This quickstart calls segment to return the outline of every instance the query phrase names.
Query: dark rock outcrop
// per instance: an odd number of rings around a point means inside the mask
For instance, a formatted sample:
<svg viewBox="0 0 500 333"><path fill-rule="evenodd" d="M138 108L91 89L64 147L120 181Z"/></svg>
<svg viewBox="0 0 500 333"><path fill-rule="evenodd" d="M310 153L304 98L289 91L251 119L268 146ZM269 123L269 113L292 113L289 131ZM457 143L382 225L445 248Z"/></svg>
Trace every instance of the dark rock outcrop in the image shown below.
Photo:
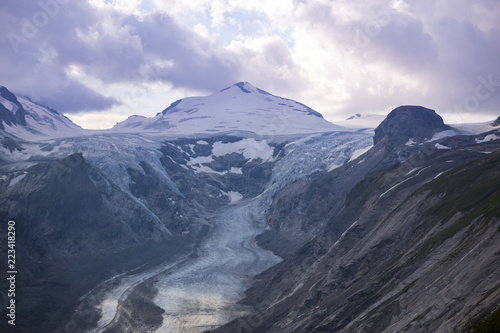
<svg viewBox="0 0 500 333"><path fill-rule="evenodd" d="M495 126L500 126L500 116L490 125Z"/></svg>
<svg viewBox="0 0 500 333"><path fill-rule="evenodd" d="M380 125L375 130L374 143L375 145L384 140L392 146L404 144L410 139L413 139L417 142L421 142L427 139L431 139L435 133L446 130L451 128L444 124L442 118L433 110L418 106L400 106L392 111Z"/></svg>
<svg viewBox="0 0 500 333"><path fill-rule="evenodd" d="M0 85L0 96L7 100L9 102L13 104L16 109L14 112L8 109L0 102L0 129L4 130L4 123L8 125L19 125L26 126L25 113L26 113L24 109L17 99L15 95L10 92L6 87Z"/></svg>

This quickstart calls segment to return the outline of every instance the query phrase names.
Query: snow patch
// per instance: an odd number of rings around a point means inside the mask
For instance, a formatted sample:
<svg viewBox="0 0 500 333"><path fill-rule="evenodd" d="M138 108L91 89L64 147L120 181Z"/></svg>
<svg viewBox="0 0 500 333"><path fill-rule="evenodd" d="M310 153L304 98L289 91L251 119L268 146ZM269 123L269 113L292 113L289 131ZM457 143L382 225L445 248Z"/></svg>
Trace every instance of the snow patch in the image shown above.
<svg viewBox="0 0 500 333"><path fill-rule="evenodd" d="M209 173L221 175L224 175L228 173L228 171L223 171L221 172L214 170L211 168L205 165L193 165L195 166L191 166L191 167L195 173Z"/></svg>
<svg viewBox="0 0 500 333"><path fill-rule="evenodd" d="M436 143L435 146L435 148L442 150L445 149L452 149L449 147L445 146L438 143Z"/></svg>
<svg viewBox="0 0 500 333"><path fill-rule="evenodd" d="M231 191L230 190L227 194L230 200L231 205L232 204L239 201L243 198L243 195L237 192Z"/></svg>
<svg viewBox="0 0 500 333"><path fill-rule="evenodd" d="M26 173L24 173L20 175L15 177L14 178L10 180L8 187L11 187L15 185L20 181L26 176Z"/></svg>
<svg viewBox="0 0 500 333"><path fill-rule="evenodd" d="M372 145L365 148L357 149L359 150L354 151L353 155L351 157L348 162L350 162L354 160L362 155L373 147L373 145Z"/></svg>
<svg viewBox="0 0 500 333"><path fill-rule="evenodd" d="M416 171L421 169L421 167L416 167L418 168L415 168L408 172L405 176L407 176L411 174Z"/></svg>
<svg viewBox="0 0 500 333"><path fill-rule="evenodd" d="M328 168L328 172L330 172L339 167L343 165L341 164L334 164L332 165Z"/></svg>
<svg viewBox="0 0 500 333"><path fill-rule="evenodd" d="M238 174L242 175L243 173L241 168L231 167L231 168L229 172L234 174Z"/></svg>
<svg viewBox="0 0 500 333"><path fill-rule="evenodd" d="M457 131L453 130L444 130L446 131L439 132L435 134L434 135L430 140L426 141L427 142L431 142L447 137L459 135L459 134Z"/></svg>
<svg viewBox="0 0 500 333"><path fill-rule="evenodd" d="M193 166L200 165L205 163L209 163L213 162L213 156L198 156L200 157L190 158L190 159L187 163L188 166Z"/></svg>
<svg viewBox="0 0 500 333"><path fill-rule="evenodd" d="M478 138L475 139L476 143L482 143L491 141L495 140L500 139L500 137L495 134L489 134L482 139L478 139Z"/></svg>
<svg viewBox="0 0 500 333"><path fill-rule="evenodd" d="M412 146L416 145L416 143L413 138L411 138L404 144L407 146Z"/></svg>
<svg viewBox="0 0 500 333"><path fill-rule="evenodd" d="M273 161L274 148L268 145L267 140L258 141L253 138L248 138L236 142L230 143L223 143L219 141L214 143L212 152L214 156L222 156L233 153L238 153L243 154L243 156L251 161L260 158L264 162Z"/></svg>

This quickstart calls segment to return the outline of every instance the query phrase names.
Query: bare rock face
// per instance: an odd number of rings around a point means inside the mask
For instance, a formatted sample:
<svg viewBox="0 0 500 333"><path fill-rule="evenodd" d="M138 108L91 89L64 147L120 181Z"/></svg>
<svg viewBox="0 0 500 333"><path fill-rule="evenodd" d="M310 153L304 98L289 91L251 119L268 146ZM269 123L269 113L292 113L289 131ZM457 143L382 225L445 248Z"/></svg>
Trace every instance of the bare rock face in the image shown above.
<svg viewBox="0 0 500 333"><path fill-rule="evenodd" d="M26 125L25 115L25 111L22 106L18 101L15 95L10 92L6 87L0 86L0 129L4 129L3 123L10 125Z"/></svg>
<svg viewBox="0 0 500 333"><path fill-rule="evenodd" d="M463 146L459 149L439 150L422 152L404 162L370 175L357 184L350 192L347 206L328 223L321 234L279 264L260 275L257 283L246 292L247 298L244 303L254 308L255 315L236 320L214 331L219 333L240 331L259 332L478 332L474 327L493 314L498 316L498 304L500 289L497 282L500 277L499 240L500 211L495 203L500 197L499 143L494 142L477 145ZM480 153L485 149L493 152L489 154Z"/></svg>
<svg viewBox="0 0 500 333"><path fill-rule="evenodd" d="M433 110L418 106L400 106L392 111L380 125L375 130L374 145L386 139L390 145L405 144L410 139L421 142L427 139L431 139L434 133L450 129L443 121L441 117Z"/></svg>
<svg viewBox="0 0 500 333"><path fill-rule="evenodd" d="M492 126L500 126L500 115L492 124Z"/></svg>

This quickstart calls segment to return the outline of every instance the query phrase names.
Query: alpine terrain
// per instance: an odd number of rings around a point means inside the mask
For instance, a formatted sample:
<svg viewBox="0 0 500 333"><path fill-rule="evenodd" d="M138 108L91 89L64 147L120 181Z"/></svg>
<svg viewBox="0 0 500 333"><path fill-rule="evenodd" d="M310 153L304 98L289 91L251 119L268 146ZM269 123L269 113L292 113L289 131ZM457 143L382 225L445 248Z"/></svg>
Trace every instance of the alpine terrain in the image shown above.
<svg viewBox="0 0 500 333"><path fill-rule="evenodd" d="M6 232L8 221L15 221L15 328L4 320L0 324L3 332L153 332L495 332L500 326L500 133L498 120L483 124L446 125L435 111L419 106L399 106L386 117L358 114L334 125L306 105L268 93L242 81L209 96L183 98L152 117L133 116L107 130L84 130L55 110L0 88L0 218ZM1 269L1 316L8 319L10 303L8 269ZM6 259L9 248L7 233L0 232L0 249Z"/></svg>

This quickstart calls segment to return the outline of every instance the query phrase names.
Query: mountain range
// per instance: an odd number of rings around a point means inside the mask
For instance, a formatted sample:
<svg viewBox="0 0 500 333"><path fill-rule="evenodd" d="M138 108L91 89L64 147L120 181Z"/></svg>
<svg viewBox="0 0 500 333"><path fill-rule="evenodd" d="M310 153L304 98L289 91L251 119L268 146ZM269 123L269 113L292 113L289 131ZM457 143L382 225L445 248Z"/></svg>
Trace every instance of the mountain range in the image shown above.
<svg viewBox="0 0 500 333"><path fill-rule="evenodd" d="M84 130L59 112L0 88L0 219L16 221L16 257L18 264L16 298L17 332L430 332L487 332L488 327L498 327L500 292L500 217L499 122L475 125L447 125L433 109L408 105L395 108L387 117L359 114L334 125L306 105L268 93L243 81L206 97L189 97L175 102L154 117L133 116L108 130ZM4 319L9 302L5 273L2 269L0 302ZM1 232L1 252L7 254L7 234ZM13 329L2 320L2 331Z"/></svg>

